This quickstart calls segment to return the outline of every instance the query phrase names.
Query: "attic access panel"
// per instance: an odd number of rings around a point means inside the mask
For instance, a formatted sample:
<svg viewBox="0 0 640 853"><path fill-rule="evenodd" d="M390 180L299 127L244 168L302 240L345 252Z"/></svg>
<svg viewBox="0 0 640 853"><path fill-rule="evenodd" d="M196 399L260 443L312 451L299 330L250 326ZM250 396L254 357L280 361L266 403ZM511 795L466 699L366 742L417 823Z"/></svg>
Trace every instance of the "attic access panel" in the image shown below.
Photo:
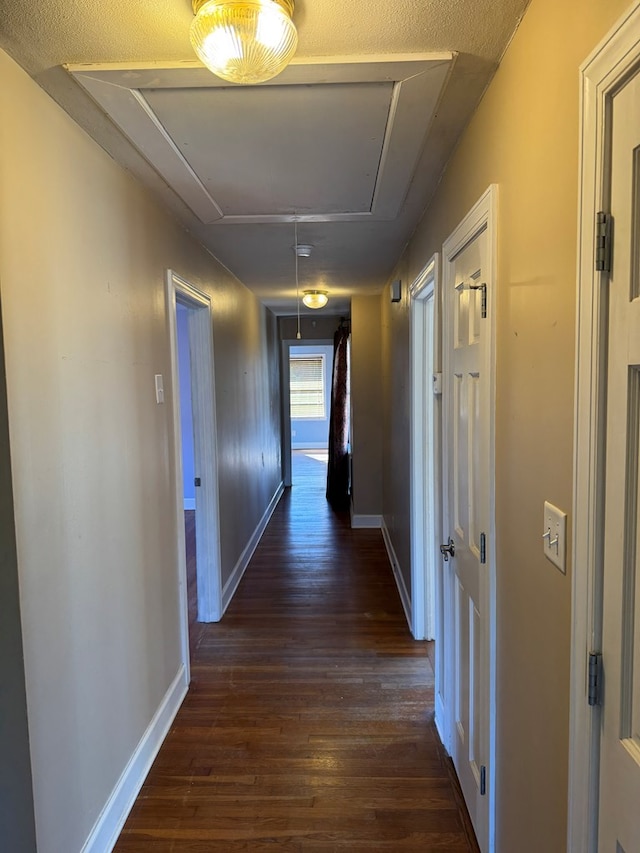
<svg viewBox="0 0 640 853"><path fill-rule="evenodd" d="M270 83L252 87L230 86L199 65L183 64L176 67L68 66L69 73L78 81L203 224L239 224L285 222L297 217L301 221L317 222L383 220L396 218L404 201L432 119L454 61L452 53L432 56L393 57L388 61L362 61L290 66Z"/></svg>
<svg viewBox="0 0 640 853"><path fill-rule="evenodd" d="M285 215L295 211L317 216L338 213L351 213L371 209L393 91L392 83L368 83L364 84L322 84L311 86L236 87L232 89L143 90L143 96L197 177L217 204L224 216Z"/></svg>

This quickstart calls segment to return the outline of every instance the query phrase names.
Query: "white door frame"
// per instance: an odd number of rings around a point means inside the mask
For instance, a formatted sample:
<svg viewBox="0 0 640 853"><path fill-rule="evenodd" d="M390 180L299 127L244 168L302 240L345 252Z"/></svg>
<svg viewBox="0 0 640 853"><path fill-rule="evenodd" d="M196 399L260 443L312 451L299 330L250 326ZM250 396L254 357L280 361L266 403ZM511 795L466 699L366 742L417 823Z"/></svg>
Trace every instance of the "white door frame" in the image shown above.
<svg viewBox="0 0 640 853"><path fill-rule="evenodd" d="M496 584L495 469L495 396L496 374L496 306L498 186L492 183L443 245L443 325L443 379L447 371L445 360L452 331L444 290L457 255L485 229L487 233L487 256L484 276L487 287L486 295L488 344L485 350L485 361L480 370L486 379L488 422L486 426L487 457L484 464L488 473L487 492L486 570L488 587L487 610L486 665L488 669L487 693L488 715L487 827L488 853L495 851L496 798L496 667L497 645ZM455 726L454 677L455 643L454 630L452 574L447 573L449 580L444 591L444 669L443 678L444 714L440 728L445 747L451 752ZM448 535L449 484L444 468L443 473L443 528ZM443 399L442 452L444 461L448 452L448 435L445 403Z"/></svg>
<svg viewBox="0 0 640 853"><path fill-rule="evenodd" d="M575 421L572 576L572 622L568 845L568 853L595 853L597 846L600 711L598 707L589 707L587 700L587 656L590 651L599 651L601 640L601 596L603 573L602 553L604 526L604 408L606 372L606 302L601 298L606 284L602 273L595 271L595 213L608 207L608 158L610 143L609 103L616 89L640 63L640 2L635 2L581 66L580 123L581 128L578 239Z"/></svg>
<svg viewBox="0 0 640 853"><path fill-rule="evenodd" d="M218 622L222 615L222 590L220 564L219 506L217 464L214 360L211 298L171 270L166 271L166 288L171 368L172 409L173 421L176 523L177 527L177 562L179 574L179 590L182 619L181 629L184 661L189 666L189 635L184 520L180 396L176 311L178 302L189 308L188 326L191 368L195 472L203 480L196 492L196 533L198 541L197 588L198 598L198 620L204 622Z"/></svg>
<svg viewBox="0 0 640 853"><path fill-rule="evenodd" d="M433 376L426 377L424 366L430 354L434 375L439 369L439 354L437 336L436 284L438 277L438 255L435 254L410 286L411 387L411 525L412 631L415 640L434 639L436 635L436 561L439 557L438 545L440 541L439 507L436 495L440 493L436 486L439 482L439 437L437 427L439 420L433 386ZM432 303L431 316L427 312L428 302Z"/></svg>
<svg viewBox="0 0 640 853"><path fill-rule="evenodd" d="M281 415L282 421L282 477L284 487L292 487L292 447L290 401L290 380L289 361L290 349L299 346L334 346L333 339L283 339L281 343L281 399L282 411Z"/></svg>

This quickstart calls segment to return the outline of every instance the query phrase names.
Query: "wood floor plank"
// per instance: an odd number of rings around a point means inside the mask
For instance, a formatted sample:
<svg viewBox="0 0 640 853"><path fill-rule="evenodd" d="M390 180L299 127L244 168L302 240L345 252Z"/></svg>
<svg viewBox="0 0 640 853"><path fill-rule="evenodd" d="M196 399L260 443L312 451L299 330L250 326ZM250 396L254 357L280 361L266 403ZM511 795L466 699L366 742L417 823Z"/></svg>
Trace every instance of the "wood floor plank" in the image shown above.
<svg viewBox="0 0 640 853"><path fill-rule="evenodd" d="M192 674L191 688L124 827L114 853L237 853L332 853L362 851L479 853L451 764L437 736L433 718L433 673L428 645L411 640L379 530L351 530L348 518L331 512L324 497L325 469L322 463L298 452L294 459L294 487L282 498L221 624L196 624L195 559L189 553ZM185 528L190 549L195 547L194 515L185 514Z"/></svg>

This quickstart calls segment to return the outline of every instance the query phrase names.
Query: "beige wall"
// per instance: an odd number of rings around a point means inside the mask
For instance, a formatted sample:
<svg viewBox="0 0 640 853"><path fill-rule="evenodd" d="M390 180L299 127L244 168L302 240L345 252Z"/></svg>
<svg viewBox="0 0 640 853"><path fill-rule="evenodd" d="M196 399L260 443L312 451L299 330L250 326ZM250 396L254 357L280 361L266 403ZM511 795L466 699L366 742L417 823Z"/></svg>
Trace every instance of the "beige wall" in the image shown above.
<svg viewBox="0 0 640 853"><path fill-rule="evenodd" d="M411 281L491 182L499 185L497 328L496 496L497 506L498 685L497 850L501 853L558 853L565 849L567 782L571 570L564 577L542 556L541 527L543 500L548 499L570 513L572 498L573 408L578 156L579 66L628 5L627 0L532 0L523 22L447 170L403 261ZM385 513L393 517L406 511L406 486L394 472L406 470L408 451L397 459L408 389L395 387L406 367L409 337L406 304L398 312L384 300L385 365L384 370L387 406L385 448Z"/></svg>
<svg viewBox="0 0 640 853"><path fill-rule="evenodd" d="M334 315L327 315L322 312L317 316L302 316L300 319L301 341L312 340L332 340L340 322L340 316ZM281 340L295 340L297 329L297 316L283 316L278 318L279 333Z"/></svg>
<svg viewBox="0 0 640 853"><path fill-rule="evenodd" d="M382 473L383 493L383 517L409 597L412 589L410 527L410 439L411 417L410 356L410 325L408 292L411 281L408 277L408 258L402 257L390 280L400 279L402 283L402 298L400 303L391 303L389 288L384 291L381 300L381 345L382 365L381 369L383 410L383 469Z"/></svg>
<svg viewBox="0 0 640 853"><path fill-rule="evenodd" d="M352 463L352 511L355 516L368 515L380 516L382 512L382 408L380 371L381 367L380 327L381 313L379 296L360 297L352 298L351 309L351 355Z"/></svg>
<svg viewBox="0 0 640 853"><path fill-rule="evenodd" d="M39 853L72 853L79 851L180 667L179 612L175 561L174 476L171 463L170 366L164 288L165 268L171 268L213 296L223 575L228 577L281 481L276 323L245 288L201 249L4 54L0 56L0 269L24 652ZM167 404L156 406L153 377L164 374Z"/></svg>

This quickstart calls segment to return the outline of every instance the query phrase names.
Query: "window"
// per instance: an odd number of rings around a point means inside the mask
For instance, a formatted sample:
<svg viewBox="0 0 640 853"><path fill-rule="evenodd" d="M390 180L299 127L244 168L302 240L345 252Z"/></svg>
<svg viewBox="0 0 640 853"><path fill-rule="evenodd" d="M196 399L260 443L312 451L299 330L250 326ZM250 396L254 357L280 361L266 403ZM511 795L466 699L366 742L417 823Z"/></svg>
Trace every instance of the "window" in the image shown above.
<svg viewBox="0 0 640 853"><path fill-rule="evenodd" d="M325 358L323 354L318 355L290 356L290 406L292 419L323 419L327 418L325 403Z"/></svg>

